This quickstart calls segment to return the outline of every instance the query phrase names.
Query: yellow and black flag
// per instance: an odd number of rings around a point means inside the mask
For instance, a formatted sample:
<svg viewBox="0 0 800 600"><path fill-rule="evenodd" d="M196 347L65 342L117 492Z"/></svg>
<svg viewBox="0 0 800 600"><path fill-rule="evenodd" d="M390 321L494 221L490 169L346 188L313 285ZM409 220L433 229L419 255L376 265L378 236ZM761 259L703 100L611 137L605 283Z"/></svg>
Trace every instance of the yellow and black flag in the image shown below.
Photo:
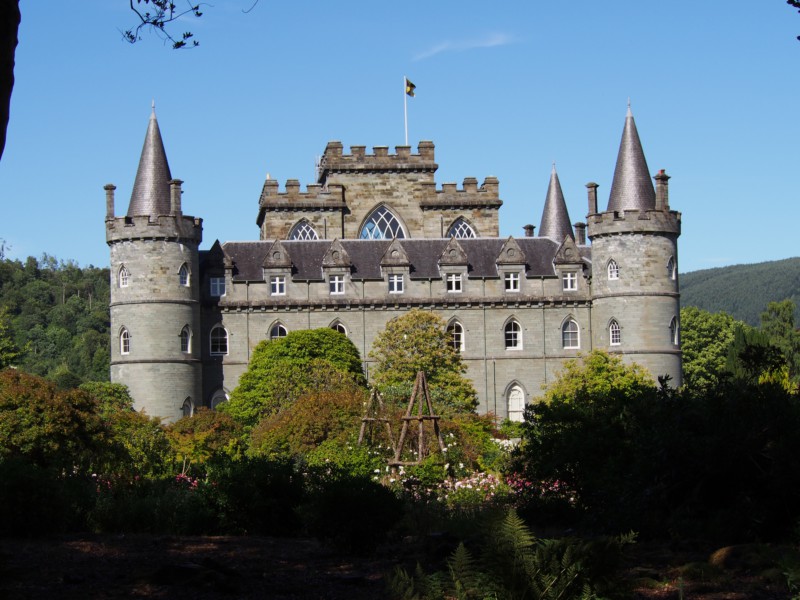
<svg viewBox="0 0 800 600"><path fill-rule="evenodd" d="M406 77L405 82L405 92L408 96L413 97L415 96L415 90L416 86L409 80Z"/></svg>

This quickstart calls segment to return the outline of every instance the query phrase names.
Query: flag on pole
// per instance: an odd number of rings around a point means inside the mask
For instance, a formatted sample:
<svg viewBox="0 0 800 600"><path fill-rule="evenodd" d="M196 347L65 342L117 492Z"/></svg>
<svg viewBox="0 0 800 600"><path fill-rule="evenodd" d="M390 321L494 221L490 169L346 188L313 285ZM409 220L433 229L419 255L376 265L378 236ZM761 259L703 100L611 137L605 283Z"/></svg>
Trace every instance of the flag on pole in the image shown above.
<svg viewBox="0 0 800 600"><path fill-rule="evenodd" d="M405 92L408 96L412 97L416 96L415 95L414 91L416 87L411 81L406 78L405 81Z"/></svg>

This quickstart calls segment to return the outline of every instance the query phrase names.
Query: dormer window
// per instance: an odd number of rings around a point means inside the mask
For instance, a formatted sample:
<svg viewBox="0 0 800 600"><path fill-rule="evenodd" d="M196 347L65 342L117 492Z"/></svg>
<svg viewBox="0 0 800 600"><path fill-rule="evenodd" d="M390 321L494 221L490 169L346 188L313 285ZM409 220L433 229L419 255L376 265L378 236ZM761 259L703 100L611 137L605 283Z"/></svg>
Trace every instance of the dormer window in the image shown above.
<svg viewBox="0 0 800 600"><path fill-rule="evenodd" d="M450 273L446 275L446 291L449 293L460 293L463 291L462 280L462 273Z"/></svg>
<svg viewBox="0 0 800 600"><path fill-rule="evenodd" d="M210 285L210 295L213 297L221 297L226 295L225 277L210 277L209 281Z"/></svg>
<svg viewBox="0 0 800 600"><path fill-rule="evenodd" d="M562 276L562 283L564 291L577 291L577 273L573 272L565 272Z"/></svg>
<svg viewBox="0 0 800 600"><path fill-rule="evenodd" d="M388 274L388 292L391 294L400 294L404 293L404 278L403 274Z"/></svg>
<svg viewBox="0 0 800 600"><path fill-rule="evenodd" d="M286 294L286 280L285 276L271 276L270 279L270 291L271 295L276 296L282 296Z"/></svg>
<svg viewBox="0 0 800 600"><path fill-rule="evenodd" d="M344 288L345 280L344 275L331 275L329 278L329 291L331 295L340 295L344 294Z"/></svg>
<svg viewBox="0 0 800 600"><path fill-rule="evenodd" d="M520 274L515 272L504 273L504 290L507 292L520 292Z"/></svg>

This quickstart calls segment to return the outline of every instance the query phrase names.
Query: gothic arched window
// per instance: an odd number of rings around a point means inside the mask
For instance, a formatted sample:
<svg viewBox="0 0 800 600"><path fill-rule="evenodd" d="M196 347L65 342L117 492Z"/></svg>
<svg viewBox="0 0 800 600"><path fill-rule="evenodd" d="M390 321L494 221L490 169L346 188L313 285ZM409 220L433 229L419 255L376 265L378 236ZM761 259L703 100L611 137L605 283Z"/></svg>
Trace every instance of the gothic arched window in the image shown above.
<svg viewBox="0 0 800 600"><path fill-rule="evenodd" d="M451 344L457 352L463 352L465 348L465 339L463 326L457 321L455 321L448 325L447 330L451 338Z"/></svg>
<svg viewBox="0 0 800 600"><path fill-rule="evenodd" d="M619 266L615 260L611 259L608 263L607 268L608 280L619 280Z"/></svg>
<svg viewBox="0 0 800 600"><path fill-rule="evenodd" d="M562 345L564 349L575 349L580 348L579 329L579 325L572 319L568 319L562 326Z"/></svg>
<svg viewBox="0 0 800 600"><path fill-rule="evenodd" d="M677 276L677 271L676 262L674 257L670 257L667 264L667 273L670 279L675 280Z"/></svg>
<svg viewBox="0 0 800 600"><path fill-rule="evenodd" d="M347 336L347 329L341 322L337 321L333 323L332 323L330 327L332 329L346 336Z"/></svg>
<svg viewBox="0 0 800 600"><path fill-rule="evenodd" d="M184 326L180 333L180 342L181 352L186 354L191 353L191 331L188 325Z"/></svg>
<svg viewBox="0 0 800 600"><path fill-rule="evenodd" d="M194 404L191 399L191 397L187 397L183 403L181 409L182 417L189 417L193 416L194 412Z"/></svg>
<svg viewBox="0 0 800 600"><path fill-rule="evenodd" d="M507 395L508 417L509 420L515 422L521 422L524 420L525 400L525 395L523 389L518 384L514 384L509 389Z"/></svg>
<svg viewBox="0 0 800 600"><path fill-rule="evenodd" d="M118 277L119 287L123 288L124 287L128 287L130 283L130 271L123 265L119 270Z"/></svg>
<svg viewBox="0 0 800 600"><path fill-rule="evenodd" d="M180 266L179 272L179 283L181 286L188 287L190 284L190 273L187 265L185 263Z"/></svg>
<svg viewBox="0 0 800 600"><path fill-rule="evenodd" d="M375 209L369 216L362 227L359 237L362 239L382 239L405 238L405 233L399 221L389 208L382 205Z"/></svg>
<svg viewBox="0 0 800 600"><path fill-rule="evenodd" d="M677 318L673 316L671 320L669 325L670 335L670 340L673 345L679 345L679 326Z"/></svg>
<svg viewBox="0 0 800 600"><path fill-rule="evenodd" d="M279 323L275 323L270 330L269 335L269 339L272 340L279 339L284 337L288 334L286 327Z"/></svg>
<svg viewBox="0 0 800 600"><path fill-rule="evenodd" d="M120 332L119 341L120 339L120 354L126 355L130 353L131 342L131 338L130 333L127 328L123 327Z"/></svg>
<svg viewBox="0 0 800 600"><path fill-rule="evenodd" d="M458 238L462 239L467 238L477 238L474 228L462 217L460 217L453 223L447 233L446 237Z"/></svg>
<svg viewBox="0 0 800 600"><path fill-rule="evenodd" d="M515 320L511 320L505 325L504 330L505 348L508 350L522 349L522 332L519 323Z"/></svg>
<svg viewBox="0 0 800 600"><path fill-rule="evenodd" d="M294 225L289 234L288 239L293 240L317 240L319 237L316 231L307 219L303 219Z"/></svg>
<svg viewBox="0 0 800 600"><path fill-rule="evenodd" d="M220 325L215 325L210 332L210 353L213 355L224 355L228 353L228 334L224 327Z"/></svg>
<svg viewBox="0 0 800 600"><path fill-rule="evenodd" d="M616 320L612 320L609 325L609 339L612 346L621 344L621 329L619 324Z"/></svg>

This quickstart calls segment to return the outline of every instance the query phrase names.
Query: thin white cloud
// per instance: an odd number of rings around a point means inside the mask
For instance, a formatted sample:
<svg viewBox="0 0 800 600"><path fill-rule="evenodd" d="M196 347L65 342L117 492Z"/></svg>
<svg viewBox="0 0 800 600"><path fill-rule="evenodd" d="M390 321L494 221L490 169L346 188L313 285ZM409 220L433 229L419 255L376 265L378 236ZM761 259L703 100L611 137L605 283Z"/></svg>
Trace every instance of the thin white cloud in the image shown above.
<svg viewBox="0 0 800 600"><path fill-rule="evenodd" d="M504 33L492 33L480 38L468 39L470 40L447 41L441 42L422 52L414 56L415 61L423 60L442 53L449 52L460 52L472 49L481 48L487 48L508 45L516 42L515 36Z"/></svg>

